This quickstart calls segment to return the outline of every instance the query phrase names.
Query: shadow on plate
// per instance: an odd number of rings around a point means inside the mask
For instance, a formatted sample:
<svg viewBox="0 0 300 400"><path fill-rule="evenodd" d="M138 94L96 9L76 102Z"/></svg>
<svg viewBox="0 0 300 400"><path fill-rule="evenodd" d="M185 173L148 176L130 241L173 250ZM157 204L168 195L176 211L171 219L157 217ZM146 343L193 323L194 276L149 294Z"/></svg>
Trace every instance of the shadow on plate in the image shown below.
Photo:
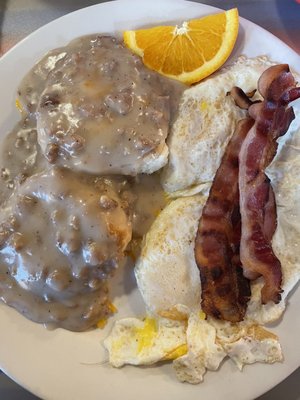
<svg viewBox="0 0 300 400"><path fill-rule="evenodd" d="M2 374L0 370L0 398L4 400L40 400L40 399L19 386L9 378L3 373Z"/></svg>
<svg viewBox="0 0 300 400"><path fill-rule="evenodd" d="M273 400L277 399L292 400L299 400L299 385L300 373L300 369L298 369L292 374L282 382L274 388L265 394L257 398L256 400Z"/></svg>
<svg viewBox="0 0 300 400"><path fill-rule="evenodd" d="M5 12L7 8L7 0L1 0L0 15L0 56L2 52L2 45L3 33L2 35L3 30L4 18Z"/></svg>

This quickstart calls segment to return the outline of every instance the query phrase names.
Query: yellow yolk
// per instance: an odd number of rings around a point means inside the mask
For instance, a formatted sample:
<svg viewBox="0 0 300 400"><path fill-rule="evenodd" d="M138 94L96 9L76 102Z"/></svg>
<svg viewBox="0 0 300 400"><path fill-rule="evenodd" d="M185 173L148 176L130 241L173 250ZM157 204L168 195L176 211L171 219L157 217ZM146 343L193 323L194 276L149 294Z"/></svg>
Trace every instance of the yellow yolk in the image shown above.
<svg viewBox="0 0 300 400"><path fill-rule="evenodd" d="M188 350L187 344L183 344L169 353L164 356L163 360L174 360L186 354Z"/></svg>
<svg viewBox="0 0 300 400"><path fill-rule="evenodd" d="M143 349L144 349L148 347L152 347L153 341L158 332L156 320L151 318L145 318L144 325L142 328L136 328L136 336L138 340L138 346L137 350L139 354Z"/></svg>
<svg viewBox="0 0 300 400"><path fill-rule="evenodd" d="M186 333L187 325L186 321L175 321L162 318L153 318L153 316L148 316L142 320L134 318L128 318L117 321L114 325L110 335L103 343L109 352L110 362L114 367L119 367L127 363L135 365L150 365L156 362L164 360L172 360L187 353L186 344Z"/></svg>
<svg viewBox="0 0 300 400"><path fill-rule="evenodd" d="M205 320L206 319L206 315L203 311L199 311L199 317L201 320Z"/></svg>
<svg viewBox="0 0 300 400"><path fill-rule="evenodd" d="M113 313L113 314L117 312L118 310L114 304L110 303L108 305L109 310Z"/></svg>
<svg viewBox="0 0 300 400"><path fill-rule="evenodd" d="M200 109L202 112L205 111L208 107L208 105L206 101L202 101L200 104Z"/></svg>

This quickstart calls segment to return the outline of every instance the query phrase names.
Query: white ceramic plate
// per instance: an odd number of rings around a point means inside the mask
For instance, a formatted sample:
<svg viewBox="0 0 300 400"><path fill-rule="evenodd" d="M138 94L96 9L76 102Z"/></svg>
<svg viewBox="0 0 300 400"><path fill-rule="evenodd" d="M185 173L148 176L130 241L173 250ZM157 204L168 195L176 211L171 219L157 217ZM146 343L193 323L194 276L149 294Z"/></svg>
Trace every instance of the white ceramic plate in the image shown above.
<svg viewBox="0 0 300 400"><path fill-rule="evenodd" d="M12 309L1 304L0 309L1 326L0 331L0 368L20 384L40 397L53 400L136 399L150 400L163 398L175 400L184 399L253 399L277 384L300 365L300 343L299 339L300 323L298 304L300 300L300 289L292 296L283 320L273 329L280 337L285 357L283 364L267 365L258 364L246 367L241 374L229 360L223 363L219 371L206 373L204 383L194 386L177 382L170 365L145 368L126 367L121 369L113 369L104 361L108 358L100 343L111 327L112 320L104 331L96 330L85 333L73 333L60 329L48 331L41 326L28 321ZM98 32L113 33L146 25L195 18L217 10L205 5L177 0L119 0L90 7L65 16L47 25L35 32L15 47L0 60L1 89L0 94L0 133L3 137L19 118L14 106L17 86L22 77L46 51L64 45L72 39L81 35ZM248 21L241 19L241 27L237 44L232 58L243 53L249 56L265 54L276 61L287 62L295 68L299 63L299 56L274 36ZM115 318L143 314L143 304L135 286L132 270L119 271L119 276L114 279L114 302L120 311Z"/></svg>

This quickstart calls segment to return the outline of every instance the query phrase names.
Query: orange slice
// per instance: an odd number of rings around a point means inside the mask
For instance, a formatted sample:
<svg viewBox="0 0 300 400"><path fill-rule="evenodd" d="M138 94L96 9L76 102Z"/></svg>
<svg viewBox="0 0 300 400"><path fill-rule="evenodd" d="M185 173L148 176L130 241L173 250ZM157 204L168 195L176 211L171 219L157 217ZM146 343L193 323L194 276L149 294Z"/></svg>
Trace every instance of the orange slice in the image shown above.
<svg viewBox="0 0 300 400"><path fill-rule="evenodd" d="M159 26L147 29L124 32L124 41L127 47L142 58L145 65L151 69L156 71L164 75L178 80L185 83L190 84L197 82L211 74L223 65L231 53L237 38L238 33L239 21L238 10L235 8L228 11L211 15L198 19L183 22L181 26Z"/></svg>

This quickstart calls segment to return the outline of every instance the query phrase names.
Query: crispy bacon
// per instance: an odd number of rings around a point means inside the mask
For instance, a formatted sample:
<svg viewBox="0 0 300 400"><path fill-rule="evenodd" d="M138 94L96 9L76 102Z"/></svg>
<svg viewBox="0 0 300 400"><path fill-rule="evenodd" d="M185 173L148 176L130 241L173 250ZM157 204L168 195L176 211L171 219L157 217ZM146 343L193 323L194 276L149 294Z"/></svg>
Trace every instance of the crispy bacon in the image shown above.
<svg viewBox="0 0 300 400"><path fill-rule="evenodd" d="M290 73L288 65L276 65L265 71L260 78L258 84L258 89L263 98L263 102L252 104L249 108L249 114L255 121L242 145L239 158L239 173L240 207L242 226L240 256L245 276L250 279L256 279L259 275L264 277L264 285L262 289L262 303L266 304L270 301L277 303L281 300L281 287L282 275L280 262L272 250L271 240L276 227L276 206L273 191L269 180L264 171L276 154L277 146L276 140L287 132L290 124L295 117L292 107L287 106L290 102L300 97L300 87L296 88L296 84L292 74Z"/></svg>
<svg viewBox="0 0 300 400"><path fill-rule="evenodd" d="M195 243L195 257L200 273L202 288L202 309L206 314L233 322L242 321L250 295L249 281L243 275L239 254L239 248L241 231L240 224L238 177L239 166L238 159L241 146L249 130L254 122L251 118L240 120L235 132L227 147L219 168L216 174L205 206L200 220Z"/></svg>

